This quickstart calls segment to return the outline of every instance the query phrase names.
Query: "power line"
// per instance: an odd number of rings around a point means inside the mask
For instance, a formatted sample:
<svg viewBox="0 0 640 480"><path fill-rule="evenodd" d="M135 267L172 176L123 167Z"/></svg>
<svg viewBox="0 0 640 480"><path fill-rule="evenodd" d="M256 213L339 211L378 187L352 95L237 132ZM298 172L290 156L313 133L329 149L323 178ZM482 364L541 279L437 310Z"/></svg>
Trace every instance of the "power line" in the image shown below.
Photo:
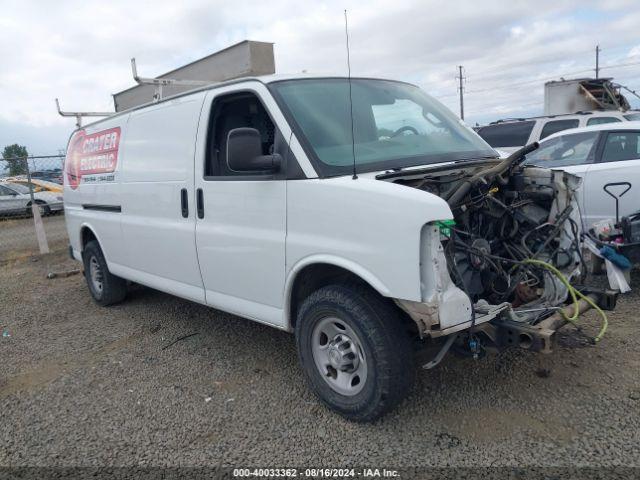
<svg viewBox="0 0 640 480"><path fill-rule="evenodd" d="M529 103L523 104L518 104L518 110L512 110L516 112L518 111L521 111L522 109L536 106L540 106L544 104L544 102L542 101L538 101ZM476 113L472 111L472 115ZM508 113L510 112L505 112Z"/></svg>
<svg viewBox="0 0 640 480"><path fill-rule="evenodd" d="M592 72L594 69L587 69L571 72L558 74L548 78L537 79L521 82L495 85L491 87L477 90L470 90L466 92L470 94L477 93L483 93L493 91L497 88L506 88L523 86L531 84L550 81L565 77ZM630 63L606 65L598 68L600 70L615 68L621 68L640 65L640 62L632 62ZM459 93L443 95L437 97L440 98L446 98L455 96ZM483 81L481 77L479 81Z"/></svg>
<svg viewBox="0 0 640 480"><path fill-rule="evenodd" d="M492 74L499 71L509 70L518 67L535 67L546 64L559 62L560 60L551 55L545 55L545 57L534 60L519 62L514 62L514 61L492 64L490 68L475 70L474 68L474 75L479 75L479 78L487 74ZM572 58L576 61L582 58L586 61L588 56L589 60L593 54L593 49L587 49L572 53ZM600 53L606 50L607 52L628 51L628 44L623 44L604 49L600 47ZM593 72L593 67L587 70Z"/></svg>
<svg viewBox="0 0 640 480"><path fill-rule="evenodd" d="M631 63L621 64L617 64L600 67L600 70L604 69L613 68L620 68L624 67L640 65L640 62L633 62Z"/></svg>
<svg viewBox="0 0 640 480"><path fill-rule="evenodd" d="M481 82L493 81L496 75L491 75L488 77L482 75L488 73L493 73L497 70L504 72L512 70L517 67L535 67L553 62L556 60L543 60L541 61L534 61L515 63L511 63L494 65L489 69L474 71L474 80ZM548 80L553 80L559 77L567 77L572 75L576 75L593 72L594 68L584 68L586 69L573 72L559 74L555 77L550 77ZM640 62L632 62L634 63L615 64L599 66L599 71L608 68L624 67L638 65ZM628 44L623 45L618 45L607 49L608 52L617 51L628 49ZM528 84L546 80L534 80L526 82L519 82L515 86ZM437 98L444 98L457 96L457 93L450 93L452 94L441 95ZM482 90L467 90L468 93L484 92L492 89L484 89ZM585 51L577 56L581 57L594 50ZM599 52L602 53L602 47ZM507 86L514 86L509 84Z"/></svg>

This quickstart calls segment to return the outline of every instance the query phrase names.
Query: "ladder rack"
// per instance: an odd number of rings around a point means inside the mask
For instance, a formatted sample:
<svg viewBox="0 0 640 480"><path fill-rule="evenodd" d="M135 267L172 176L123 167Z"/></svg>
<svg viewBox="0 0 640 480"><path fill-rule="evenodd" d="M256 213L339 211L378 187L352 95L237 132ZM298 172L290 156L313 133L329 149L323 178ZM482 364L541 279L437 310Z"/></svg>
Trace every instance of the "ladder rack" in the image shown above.
<svg viewBox="0 0 640 480"><path fill-rule="evenodd" d="M79 129L82 125L82 117L103 117L112 115L116 112L79 112L63 111L61 110L58 98L56 98L55 101L58 113L64 117L76 117L76 125Z"/></svg>
<svg viewBox="0 0 640 480"><path fill-rule="evenodd" d="M136 62L135 57L131 59L131 64L133 79L140 85L155 85L155 92L152 99L156 102L159 101L163 98L163 86L192 86L194 87L211 85L219 82L192 80L183 80L167 78L150 78L140 77L137 72Z"/></svg>
<svg viewBox="0 0 640 480"><path fill-rule="evenodd" d="M153 96L153 101L158 103L163 97L163 86L191 86L195 87L211 85L219 82L192 80L183 80L168 78L152 78L140 77L137 72L136 62L135 57L131 59L131 66L133 78L136 83L140 85L151 85L155 86L155 92ZM76 125L79 129L82 125L82 117L104 117L112 115L117 112L93 112L89 111L83 112L62 111L57 97L55 101L58 113L64 117L76 117Z"/></svg>

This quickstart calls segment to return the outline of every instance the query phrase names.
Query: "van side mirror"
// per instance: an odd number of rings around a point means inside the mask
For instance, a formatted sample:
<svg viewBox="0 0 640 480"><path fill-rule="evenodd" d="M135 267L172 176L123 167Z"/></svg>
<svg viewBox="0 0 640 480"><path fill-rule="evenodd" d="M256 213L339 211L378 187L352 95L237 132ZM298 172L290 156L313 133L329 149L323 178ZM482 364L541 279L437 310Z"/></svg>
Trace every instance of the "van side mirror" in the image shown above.
<svg viewBox="0 0 640 480"><path fill-rule="evenodd" d="M262 155L262 150L261 135L257 129L241 127L230 130L227 137L227 166L233 171L240 172L263 171L271 171L275 172L279 170L283 161L280 154Z"/></svg>

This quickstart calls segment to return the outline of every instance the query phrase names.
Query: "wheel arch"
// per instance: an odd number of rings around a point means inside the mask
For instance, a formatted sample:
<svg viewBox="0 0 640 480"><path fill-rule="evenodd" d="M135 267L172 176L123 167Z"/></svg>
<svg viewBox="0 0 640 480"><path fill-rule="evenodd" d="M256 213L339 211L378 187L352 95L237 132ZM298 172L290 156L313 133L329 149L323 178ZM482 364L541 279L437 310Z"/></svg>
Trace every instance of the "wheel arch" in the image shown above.
<svg viewBox="0 0 640 480"><path fill-rule="evenodd" d="M353 281L360 282L366 285L383 297L390 297L390 292L386 285L370 272L358 264L339 257L318 256L304 259L297 263L290 271L285 286L285 312L286 326L288 330L294 330L297 317L297 310L300 303L312 292L322 287L333 283Z"/></svg>
<svg viewBox="0 0 640 480"><path fill-rule="evenodd" d="M83 252L87 243L92 240L96 240L98 243L107 262L109 261L108 256L103 247L103 244L100 237L97 233L95 228L91 225L87 223L83 223L80 228L79 232L79 236L80 254L82 255Z"/></svg>

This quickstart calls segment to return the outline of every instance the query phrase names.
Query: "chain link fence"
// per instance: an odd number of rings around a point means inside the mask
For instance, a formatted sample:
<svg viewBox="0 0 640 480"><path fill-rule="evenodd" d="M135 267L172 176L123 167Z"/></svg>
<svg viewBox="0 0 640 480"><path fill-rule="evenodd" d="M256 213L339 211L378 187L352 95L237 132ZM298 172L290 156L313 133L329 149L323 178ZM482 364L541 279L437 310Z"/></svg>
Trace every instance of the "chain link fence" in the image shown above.
<svg viewBox="0 0 640 480"><path fill-rule="evenodd" d="M63 205L63 169L64 155L53 155L49 156L34 156L23 158L0 159L0 263L41 253L46 253L64 250L68 244Z"/></svg>

